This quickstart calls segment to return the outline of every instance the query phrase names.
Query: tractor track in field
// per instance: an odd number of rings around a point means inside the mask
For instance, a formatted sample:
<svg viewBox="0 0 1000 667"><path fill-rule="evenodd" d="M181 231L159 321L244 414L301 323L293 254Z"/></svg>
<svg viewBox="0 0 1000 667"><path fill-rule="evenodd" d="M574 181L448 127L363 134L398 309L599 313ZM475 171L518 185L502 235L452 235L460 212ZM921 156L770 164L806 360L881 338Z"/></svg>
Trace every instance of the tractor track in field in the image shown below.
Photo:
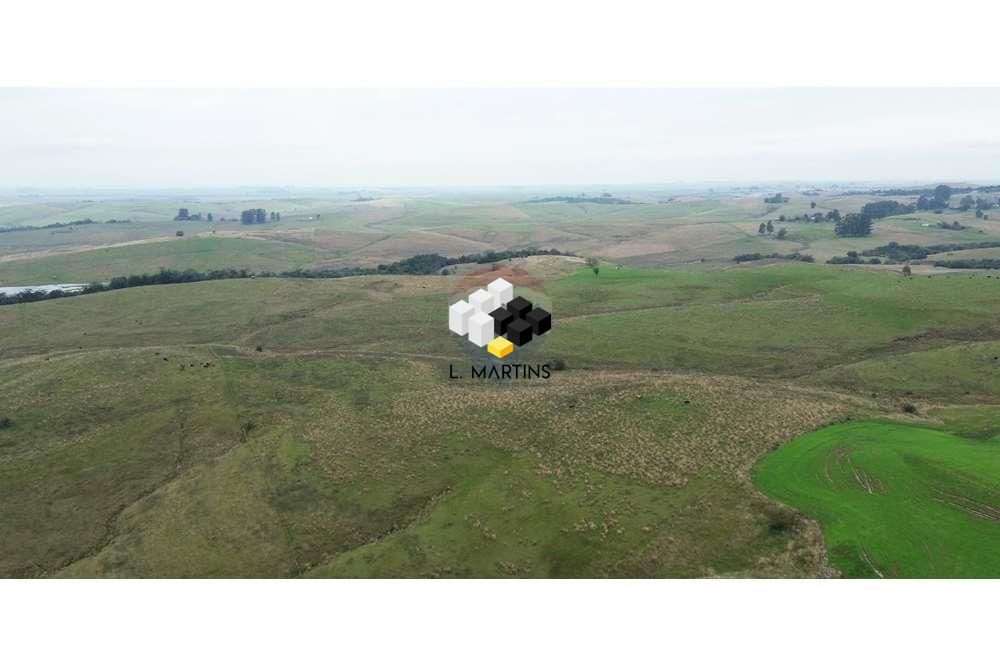
<svg viewBox="0 0 1000 667"><path fill-rule="evenodd" d="M93 353L162 351L171 349L216 351L227 350L251 356L279 357L284 356L309 357L336 356L356 356L382 358L406 358L449 361L461 361L463 357L428 353L367 350L356 348L320 348L299 350L291 349L280 349L256 351L256 346L235 345L216 343L171 344L125 347L98 347L49 352L41 354L34 354L0 360L0 366L25 364L43 360L67 358L87 355Z"/></svg>
<svg viewBox="0 0 1000 667"><path fill-rule="evenodd" d="M641 306L588 313L559 318L560 323L609 315L626 314L676 309L699 305L692 301L687 302L653 306ZM806 295L806 296L777 299L760 299L752 298L737 299L702 305L707 306L730 306L748 304L774 304L807 303L815 302L819 297L815 295Z"/></svg>

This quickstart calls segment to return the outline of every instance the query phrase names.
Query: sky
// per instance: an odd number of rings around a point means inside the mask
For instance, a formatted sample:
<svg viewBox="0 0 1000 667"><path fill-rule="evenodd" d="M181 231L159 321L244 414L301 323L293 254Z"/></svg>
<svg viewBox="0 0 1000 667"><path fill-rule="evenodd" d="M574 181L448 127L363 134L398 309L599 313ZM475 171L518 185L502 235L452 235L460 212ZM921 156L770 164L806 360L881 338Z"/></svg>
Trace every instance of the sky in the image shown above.
<svg viewBox="0 0 1000 667"><path fill-rule="evenodd" d="M8 89L0 89L0 188L175 187L445 187L630 184L724 181L1000 181L1000 88L854 89L486 89Z"/></svg>

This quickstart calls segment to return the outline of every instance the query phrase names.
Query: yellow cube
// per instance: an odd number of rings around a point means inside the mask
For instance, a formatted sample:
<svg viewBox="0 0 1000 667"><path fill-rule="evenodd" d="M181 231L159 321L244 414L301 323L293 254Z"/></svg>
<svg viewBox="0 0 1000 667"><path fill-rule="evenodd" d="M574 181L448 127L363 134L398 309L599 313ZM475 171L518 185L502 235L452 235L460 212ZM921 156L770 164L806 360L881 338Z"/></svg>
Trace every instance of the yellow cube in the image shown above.
<svg viewBox="0 0 1000 667"><path fill-rule="evenodd" d="M502 337L497 337L488 343L487 348L490 353L499 358L502 358L513 351L513 343Z"/></svg>

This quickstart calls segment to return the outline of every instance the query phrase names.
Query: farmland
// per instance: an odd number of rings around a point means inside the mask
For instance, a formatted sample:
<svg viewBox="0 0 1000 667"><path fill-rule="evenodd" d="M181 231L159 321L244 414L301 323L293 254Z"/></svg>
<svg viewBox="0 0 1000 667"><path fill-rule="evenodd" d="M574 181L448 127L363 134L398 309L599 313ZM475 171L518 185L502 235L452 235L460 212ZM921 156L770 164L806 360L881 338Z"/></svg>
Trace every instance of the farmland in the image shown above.
<svg viewBox="0 0 1000 667"><path fill-rule="evenodd" d="M833 565L847 576L876 577L996 577L1000 547L1000 493L996 481L1000 472L1000 440L971 440L933 430L893 424L853 423L833 426L797 438L767 458L755 470L754 478L768 494L820 519Z"/></svg>
<svg viewBox="0 0 1000 667"><path fill-rule="evenodd" d="M949 271L914 263L914 278L905 278L897 266L829 266L823 259L896 241L923 245L1000 239L1000 225L963 210L947 212L968 230L923 226L940 215L925 211L877 221L872 238L840 238L827 223L787 222L785 239L757 233L761 221L822 210L853 211L874 197L828 193L771 205L746 194L685 196L636 192L632 204L539 203L497 194L430 197L398 194L361 202L337 196L249 200L197 199L34 204L0 209L0 225L38 225L86 217L132 221L0 233L0 285L98 281L162 268L277 270L376 265L428 251L448 256L530 246L559 248L581 257L534 256L493 265L459 265L447 275L377 275L332 279L264 278L147 286L0 308L0 416L12 419L0 438L0 576L468 577L999 576L1000 564L980 546L995 543L1000 329L1000 282L989 271ZM443 324L446 307L472 271L481 282L517 269L538 282L532 289L550 303L555 325L534 351L534 362L560 362L550 378L501 384L450 378L449 367L469 362ZM179 206L228 218L253 205L282 211L281 220L261 225L172 221ZM817 263L768 260L736 265L731 257L742 252L814 253ZM583 257L599 258L599 275L583 265ZM916 506L927 521L904 521Z"/></svg>

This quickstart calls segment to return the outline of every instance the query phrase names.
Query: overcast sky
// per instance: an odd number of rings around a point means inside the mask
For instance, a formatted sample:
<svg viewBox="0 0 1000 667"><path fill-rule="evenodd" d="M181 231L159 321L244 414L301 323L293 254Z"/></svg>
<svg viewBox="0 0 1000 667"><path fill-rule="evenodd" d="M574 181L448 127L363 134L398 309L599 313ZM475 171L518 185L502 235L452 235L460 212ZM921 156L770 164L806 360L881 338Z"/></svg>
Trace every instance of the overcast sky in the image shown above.
<svg viewBox="0 0 1000 667"><path fill-rule="evenodd" d="M58 89L0 89L0 187L425 186L479 186L704 181L833 180L1000 181L1000 89L809 89L723 90L701 89L466 89L402 90L139 89L125 90Z"/></svg>

